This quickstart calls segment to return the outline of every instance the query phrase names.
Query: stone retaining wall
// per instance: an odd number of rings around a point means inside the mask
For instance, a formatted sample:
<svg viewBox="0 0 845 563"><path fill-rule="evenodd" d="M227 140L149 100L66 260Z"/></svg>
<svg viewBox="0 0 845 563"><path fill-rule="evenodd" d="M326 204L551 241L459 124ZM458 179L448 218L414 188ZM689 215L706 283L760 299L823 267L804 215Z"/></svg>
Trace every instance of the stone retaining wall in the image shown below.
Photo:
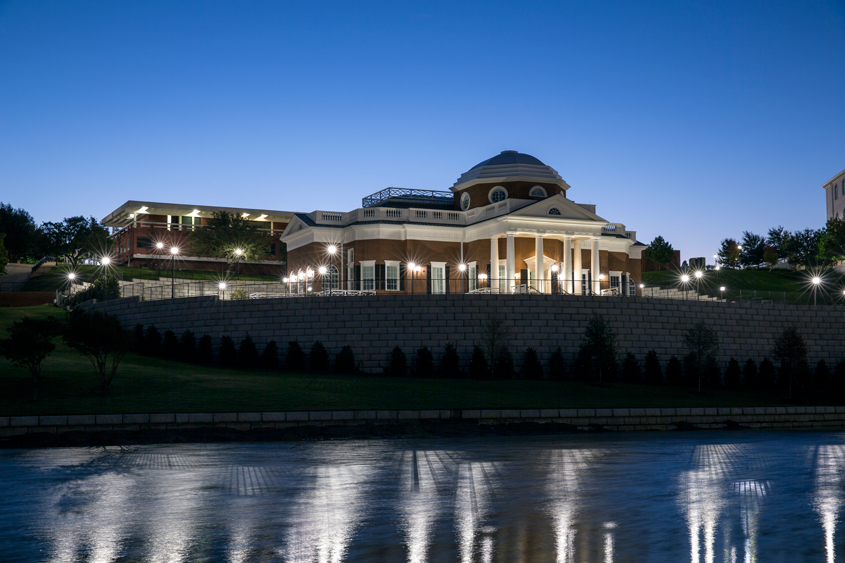
<svg viewBox="0 0 845 563"><path fill-rule="evenodd" d="M217 427L245 430L307 426L331 426L364 425L416 422L465 422L491 425L521 422L560 423L584 430L604 429L614 431L670 430L691 425L700 428L723 428L730 421L744 427L763 429L845 429L845 407L783 407L729 408L639 408L603 409L499 409L431 410L406 411L402 410L259 412L231 413L172 413L23 416L0 417L0 437L34 433L93 432L121 430L125 431L187 429Z"/></svg>
<svg viewBox="0 0 845 563"><path fill-rule="evenodd" d="M230 335L238 344L248 333L260 348L273 339L284 353L289 341L297 340L307 352L314 341L321 340L333 358L345 344L352 347L355 357L365 371L379 372L388 365L391 350L398 345L412 362L417 348L428 346L438 360L446 343L454 343L463 362L468 364L474 345L483 345L487 331L484 325L491 314L501 318L508 330L508 341L518 368L527 347L536 348L545 366L552 352L560 346L568 363L574 361L587 320L595 313L601 313L617 332L619 353L634 352L640 359L650 350L655 350L664 364L673 355L681 357L686 353L682 340L684 332L700 320L713 327L720 337L722 368L732 356L741 361L751 358L758 362L768 356L775 340L785 328L795 325L806 339L811 364L823 359L831 365L843 358L845 335L845 307L685 301L646 298L530 295L381 295L358 297L312 297L232 301L222 301L213 296L144 302L132 297L90 305L94 309L116 315L128 329L137 324L154 325L162 332L172 330L179 335L189 328L198 336L209 334L216 346L223 335Z"/></svg>

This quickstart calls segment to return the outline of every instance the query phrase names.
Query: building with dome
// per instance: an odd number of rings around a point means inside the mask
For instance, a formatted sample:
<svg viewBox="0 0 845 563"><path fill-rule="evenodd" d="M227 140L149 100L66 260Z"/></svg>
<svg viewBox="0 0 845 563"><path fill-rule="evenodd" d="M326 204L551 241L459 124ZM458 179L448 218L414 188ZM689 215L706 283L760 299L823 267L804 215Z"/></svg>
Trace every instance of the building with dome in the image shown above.
<svg viewBox="0 0 845 563"><path fill-rule="evenodd" d="M513 151L505 151L470 168L446 191L388 188L363 198L362 207L351 211L320 210L292 215L280 238L287 246L289 290L294 293L333 290L391 293L544 293L637 295L641 272L641 255L645 247L624 224L608 221L597 214L594 205L575 203L569 196L570 187L557 171L533 156Z"/></svg>

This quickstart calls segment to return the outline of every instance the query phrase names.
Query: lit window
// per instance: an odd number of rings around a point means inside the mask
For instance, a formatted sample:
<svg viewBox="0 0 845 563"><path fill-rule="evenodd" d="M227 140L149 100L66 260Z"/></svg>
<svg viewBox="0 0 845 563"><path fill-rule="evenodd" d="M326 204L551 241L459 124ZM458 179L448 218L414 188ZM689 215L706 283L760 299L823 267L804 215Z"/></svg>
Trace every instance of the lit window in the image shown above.
<svg viewBox="0 0 845 563"><path fill-rule="evenodd" d="M539 186L535 186L530 190L529 195L531 197L546 197L547 195L546 191L543 187Z"/></svg>
<svg viewBox="0 0 845 563"><path fill-rule="evenodd" d="M507 199L508 195L506 191L503 187L499 186L494 188L490 191L489 198L491 203L495 203L500 202Z"/></svg>
<svg viewBox="0 0 845 563"><path fill-rule="evenodd" d="M506 268L506 264L501 264L498 266L499 276L499 290L501 294L507 292L507 278L506 280L507 273Z"/></svg>
<svg viewBox="0 0 845 563"><path fill-rule="evenodd" d="M460 205L462 210L465 211L469 208L470 204L470 196L467 192L463 193L460 199Z"/></svg>
<svg viewBox="0 0 845 563"><path fill-rule="evenodd" d="M636 296L636 286L632 279L630 277L628 278L629 296Z"/></svg>
<svg viewBox="0 0 845 563"><path fill-rule="evenodd" d="M361 262L361 268L362 290L375 290L375 266L374 261Z"/></svg>
<svg viewBox="0 0 845 563"><path fill-rule="evenodd" d="M385 261L385 289L389 291L399 291L399 262Z"/></svg>
<svg viewBox="0 0 845 563"><path fill-rule="evenodd" d="M445 263L441 262L431 264L431 294L445 294Z"/></svg>
<svg viewBox="0 0 845 563"><path fill-rule="evenodd" d="M556 208L551 208L550 210L549 208L548 214L551 215L560 216L561 214L560 210Z"/></svg>
<svg viewBox="0 0 845 563"><path fill-rule="evenodd" d="M330 265L327 269L327 273L324 277L323 286L324 289L330 289L334 290L339 288L339 276L338 269L334 265Z"/></svg>

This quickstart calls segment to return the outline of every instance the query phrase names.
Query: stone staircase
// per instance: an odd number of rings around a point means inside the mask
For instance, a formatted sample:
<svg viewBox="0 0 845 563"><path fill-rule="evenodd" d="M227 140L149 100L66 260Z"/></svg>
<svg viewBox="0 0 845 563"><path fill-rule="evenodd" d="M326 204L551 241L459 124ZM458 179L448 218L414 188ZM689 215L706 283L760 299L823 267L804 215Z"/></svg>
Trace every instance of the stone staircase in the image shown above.
<svg viewBox="0 0 845 563"><path fill-rule="evenodd" d="M709 301L721 301L720 297L714 297L702 294L698 295L694 289L691 289L686 291L676 288L648 287L643 290L643 296L656 298L667 299Z"/></svg>

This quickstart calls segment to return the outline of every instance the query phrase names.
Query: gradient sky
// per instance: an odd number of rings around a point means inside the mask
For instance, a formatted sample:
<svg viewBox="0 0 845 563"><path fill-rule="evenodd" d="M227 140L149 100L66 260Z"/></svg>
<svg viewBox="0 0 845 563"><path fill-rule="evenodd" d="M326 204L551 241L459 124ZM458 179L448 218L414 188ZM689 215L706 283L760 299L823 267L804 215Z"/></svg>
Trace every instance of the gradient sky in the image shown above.
<svg viewBox="0 0 845 563"><path fill-rule="evenodd" d="M687 257L712 255L723 238L780 225L794 230L825 225L824 183L845 167L845 1L499 2L155 2L53 2L0 0L0 200L28 210L40 222L81 214L103 217L128 199L311 212L315 209L346 211L360 206L361 197L389 186L444 190L474 164L509 148L531 154L555 168L572 187L568 195L577 202L598 204L598 215L636 230L643 243L661 234Z"/></svg>

